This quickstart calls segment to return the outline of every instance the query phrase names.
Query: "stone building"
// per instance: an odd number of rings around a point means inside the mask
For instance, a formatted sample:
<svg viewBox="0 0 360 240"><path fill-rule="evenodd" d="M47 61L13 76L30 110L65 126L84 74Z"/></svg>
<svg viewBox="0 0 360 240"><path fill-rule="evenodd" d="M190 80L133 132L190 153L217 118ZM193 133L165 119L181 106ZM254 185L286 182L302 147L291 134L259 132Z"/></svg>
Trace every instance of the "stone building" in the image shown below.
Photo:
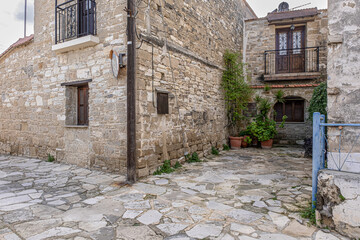
<svg viewBox="0 0 360 240"><path fill-rule="evenodd" d="M35 5L35 20L34 35L20 40L0 56L0 153L45 158L50 154L60 161L88 167L96 167L104 170L126 172L126 55L127 49L125 0L85 0L63 1L36 0ZM244 0L214 1L179 0L164 0L146 1L137 1L137 28L138 42L136 71L137 83L137 138L138 176L145 176L153 171L166 159L174 160L196 151L200 154L207 154L213 146L221 146L227 139L225 107L220 87L223 54L226 49L241 51L244 19L257 17Z"/></svg>
<svg viewBox="0 0 360 240"><path fill-rule="evenodd" d="M287 115L288 119L284 129L279 130L278 141L285 143L296 143L311 135L311 124L307 121L308 117L307 109L315 87L321 83L326 81L327 51L328 17L327 10L319 10L315 8L296 10L292 10L286 2L282 2L275 11L270 13L265 18L250 19L246 21L246 30L244 36L244 60L251 76L251 83L256 92L256 95L264 96L271 99L277 91L284 90L286 102L283 104L275 104L276 120L281 121L283 115ZM272 90L264 91L264 86L268 86Z"/></svg>

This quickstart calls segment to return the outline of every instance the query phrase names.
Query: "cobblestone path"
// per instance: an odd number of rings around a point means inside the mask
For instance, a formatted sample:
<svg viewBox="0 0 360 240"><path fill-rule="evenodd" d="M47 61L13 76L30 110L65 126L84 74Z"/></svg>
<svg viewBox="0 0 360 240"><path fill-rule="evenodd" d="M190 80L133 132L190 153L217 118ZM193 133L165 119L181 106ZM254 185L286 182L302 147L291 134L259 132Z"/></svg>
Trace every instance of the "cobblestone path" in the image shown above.
<svg viewBox="0 0 360 240"><path fill-rule="evenodd" d="M0 239L10 240L25 239L33 240L42 239L73 239L77 240L90 239L127 239L142 240L179 239L266 240L290 240L301 239L330 240L347 239L336 234L310 226L307 221L301 218L298 212L303 208L308 206L311 196L311 160L302 158L302 149L283 147L270 150L252 149L224 152L219 156L206 159L203 163L186 164L179 170L171 174L159 176L151 176L141 180L133 186L120 187L115 183L124 181L124 177L57 163L50 163L34 159L9 156L0 156Z"/></svg>

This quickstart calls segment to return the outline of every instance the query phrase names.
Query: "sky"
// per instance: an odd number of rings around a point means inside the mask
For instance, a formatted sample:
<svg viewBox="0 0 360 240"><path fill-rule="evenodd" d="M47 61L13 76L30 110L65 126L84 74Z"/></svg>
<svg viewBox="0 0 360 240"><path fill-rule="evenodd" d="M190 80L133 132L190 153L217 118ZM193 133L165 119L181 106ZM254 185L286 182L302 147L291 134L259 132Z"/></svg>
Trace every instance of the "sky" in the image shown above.
<svg viewBox="0 0 360 240"><path fill-rule="evenodd" d="M7 49L10 45L17 41L20 38L24 37L24 16L25 0L0 0L1 5L0 12L0 53ZM34 0L27 0L28 9L27 12L27 36L33 33L34 12L33 8Z"/></svg>
<svg viewBox="0 0 360 240"><path fill-rule="evenodd" d="M246 0L253 9L259 18L260 17L264 17L268 14L267 13L271 12L277 8L282 1L280 0ZM328 0L286 0L286 2L290 4L290 9L293 8L309 3L312 3L308 5L303 7L304 8L309 8L316 7L319 9L326 9Z"/></svg>
<svg viewBox="0 0 360 240"><path fill-rule="evenodd" d="M24 36L24 8L25 0L0 0L2 5L0 9L0 53L7 49L9 46ZM282 0L247 0L250 5L259 17L263 17L267 15L267 13L272 11L277 8L281 1ZM308 3L312 3L309 5L305 8L316 7L322 9L327 8L327 0L287 0L291 8L299 6ZM27 0L28 4L27 17L27 35L33 34L34 4L34 0Z"/></svg>

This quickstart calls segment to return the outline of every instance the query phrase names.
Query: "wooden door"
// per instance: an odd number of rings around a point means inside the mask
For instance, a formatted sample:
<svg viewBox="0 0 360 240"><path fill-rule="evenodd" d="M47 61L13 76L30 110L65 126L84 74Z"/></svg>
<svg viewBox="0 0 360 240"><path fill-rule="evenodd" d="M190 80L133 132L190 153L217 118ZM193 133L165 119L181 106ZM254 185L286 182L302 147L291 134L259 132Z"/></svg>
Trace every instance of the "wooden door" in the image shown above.
<svg viewBox="0 0 360 240"><path fill-rule="evenodd" d="M276 63L276 74L287 73L291 73L304 72L305 70L305 27L298 27L293 30L289 28L277 29L276 34L276 57L275 55Z"/></svg>
<svg viewBox="0 0 360 240"><path fill-rule="evenodd" d="M80 86L82 87L78 87L78 125L88 125L88 86Z"/></svg>

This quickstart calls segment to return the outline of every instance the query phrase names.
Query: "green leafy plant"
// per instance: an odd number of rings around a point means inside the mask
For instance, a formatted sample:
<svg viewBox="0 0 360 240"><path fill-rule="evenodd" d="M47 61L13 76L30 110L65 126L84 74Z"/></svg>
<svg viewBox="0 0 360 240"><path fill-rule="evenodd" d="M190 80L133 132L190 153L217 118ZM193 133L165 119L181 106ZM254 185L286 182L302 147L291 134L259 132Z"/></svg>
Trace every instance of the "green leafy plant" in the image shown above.
<svg viewBox="0 0 360 240"><path fill-rule="evenodd" d="M223 150L225 151L229 151L230 149L229 145L225 144L223 144Z"/></svg>
<svg viewBox="0 0 360 240"><path fill-rule="evenodd" d="M251 144L252 140L251 137L247 136L244 140L246 142L244 143Z"/></svg>
<svg viewBox="0 0 360 240"><path fill-rule="evenodd" d="M309 120L311 120L312 122L313 117L313 113L318 112L325 115L326 117L327 111L327 84L325 83L321 83L319 86L314 89L313 95L311 100L310 101L310 105L308 109L309 115Z"/></svg>
<svg viewBox="0 0 360 240"><path fill-rule="evenodd" d="M274 138L277 134L277 123L273 120L271 120L267 118L263 119L265 120L256 120L251 123L249 127L252 136L256 137L260 142L266 141ZM279 128L283 128L286 120L288 118L284 115L282 123L279 126Z"/></svg>
<svg viewBox="0 0 360 240"><path fill-rule="evenodd" d="M182 164L178 161L177 161L174 166L175 169L178 169L182 167Z"/></svg>
<svg viewBox="0 0 360 240"><path fill-rule="evenodd" d="M248 135L252 134L251 133L248 129L246 130L242 130L239 134L240 137Z"/></svg>
<svg viewBox="0 0 360 240"><path fill-rule="evenodd" d="M54 162L55 161L55 157L53 155L49 154L48 153L48 157L47 161L50 162Z"/></svg>
<svg viewBox="0 0 360 240"><path fill-rule="evenodd" d="M265 85L264 90L266 92L270 91L271 89L272 88L268 85Z"/></svg>
<svg viewBox="0 0 360 240"><path fill-rule="evenodd" d="M175 170L171 167L171 163L170 160L165 160L162 166L161 166L152 174L155 175L160 175L164 173L168 174L174 172Z"/></svg>
<svg viewBox="0 0 360 240"><path fill-rule="evenodd" d="M346 198L341 194L340 193L339 197L342 202L346 200Z"/></svg>
<svg viewBox="0 0 360 240"><path fill-rule="evenodd" d="M315 209L313 208L311 202L308 207L307 207L301 211L300 215L302 218L309 219L309 220L312 225L316 225L316 218Z"/></svg>
<svg viewBox="0 0 360 240"><path fill-rule="evenodd" d="M195 152L191 155L187 155L185 156L187 164L188 163L194 163L201 162L200 158L199 158L197 153Z"/></svg>
<svg viewBox="0 0 360 240"><path fill-rule="evenodd" d="M219 150L217 148L213 147L212 146L211 153L214 155L219 155Z"/></svg>
<svg viewBox="0 0 360 240"><path fill-rule="evenodd" d="M224 55L225 70L223 71L222 82L222 88L224 89L227 114L229 121L229 127L235 127L239 126L244 118L243 111L247 109L247 106L252 97L253 91L247 82L246 75L244 71L244 64L240 60L240 55L237 53L231 52L227 50Z"/></svg>

